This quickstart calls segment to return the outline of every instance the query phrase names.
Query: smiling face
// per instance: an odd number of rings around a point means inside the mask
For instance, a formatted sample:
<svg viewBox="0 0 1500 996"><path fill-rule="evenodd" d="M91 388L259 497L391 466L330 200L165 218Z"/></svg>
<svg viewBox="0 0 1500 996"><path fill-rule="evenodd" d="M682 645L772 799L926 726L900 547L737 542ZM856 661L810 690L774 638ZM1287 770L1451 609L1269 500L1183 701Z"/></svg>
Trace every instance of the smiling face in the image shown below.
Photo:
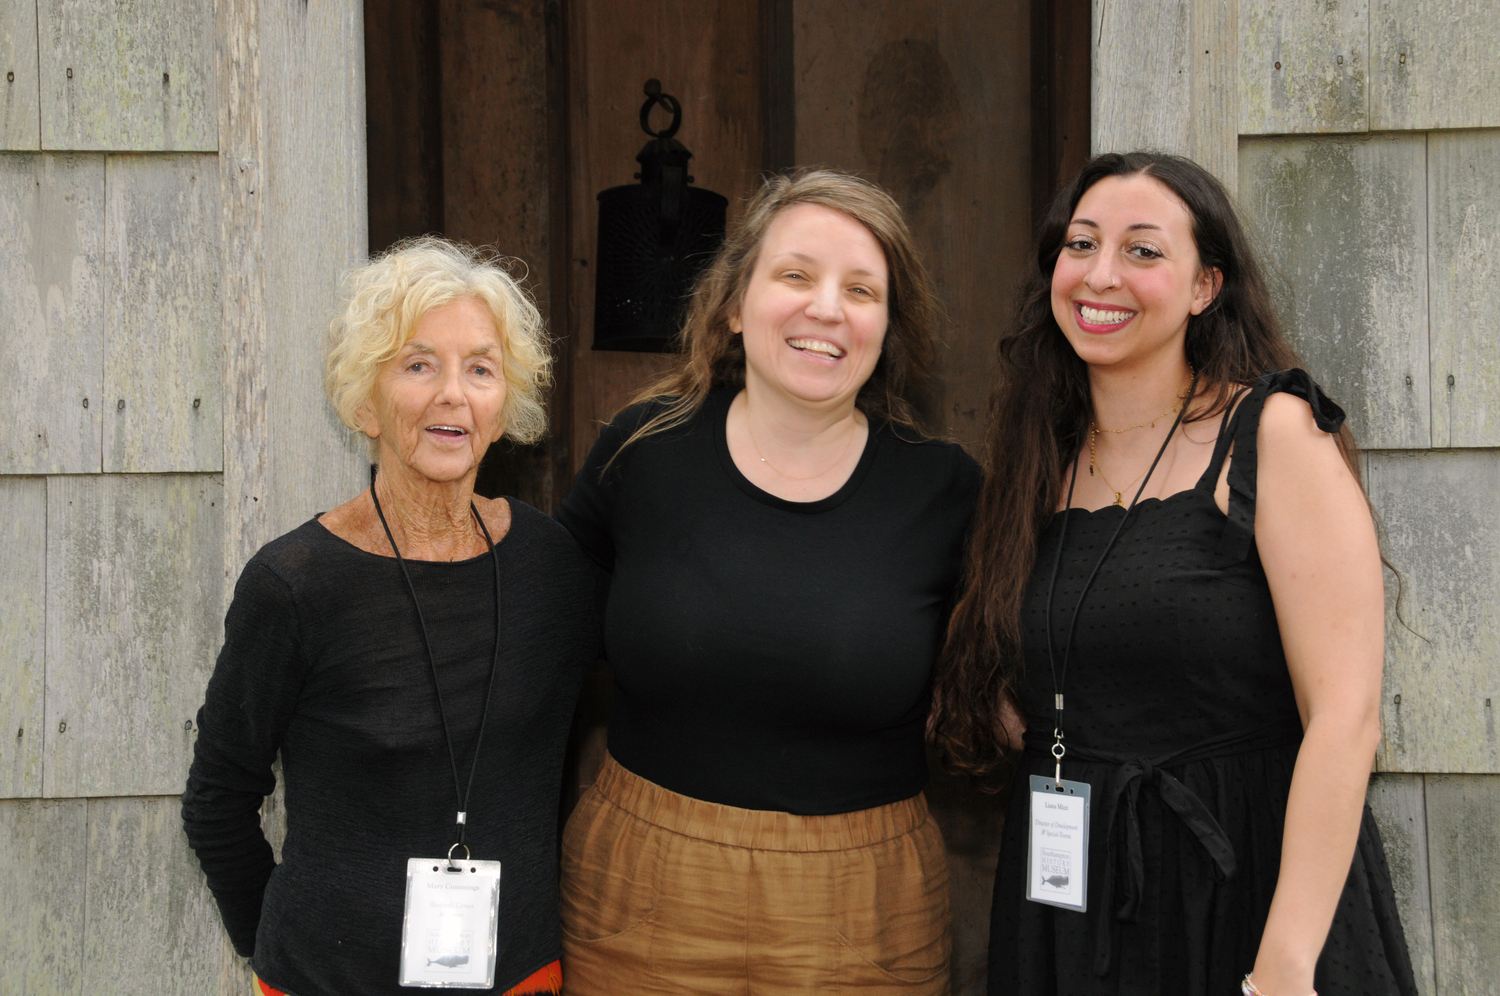
<svg viewBox="0 0 1500 996"><path fill-rule="evenodd" d="M1156 359L1171 350L1181 357L1189 316L1201 313L1211 303L1219 282L1218 270L1202 270L1187 206L1161 182L1149 176L1107 177L1086 190L1074 211L1052 276L1051 297L1054 318L1079 356L1091 365L1124 368Z"/></svg>
<svg viewBox="0 0 1500 996"><path fill-rule="evenodd" d="M744 338L747 389L772 391L796 403L819 408L851 404L877 365L888 324L888 269L882 246L865 226L841 212L817 204L799 204L780 213L768 228L738 312L730 321L730 329Z"/></svg>
<svg viewBox="0 0 1500 996"><path fill-rule="evenodd" d="M502 374L502 347L490 310L475 298L463 298L430 311L420 319L414 333L396 357L381 366L371 400L363 411L363 431L379 441L381 465L389 467L393 462L433 482L454 482L474 473L486 451L504 433L501 417L507 390Z"/></svg>

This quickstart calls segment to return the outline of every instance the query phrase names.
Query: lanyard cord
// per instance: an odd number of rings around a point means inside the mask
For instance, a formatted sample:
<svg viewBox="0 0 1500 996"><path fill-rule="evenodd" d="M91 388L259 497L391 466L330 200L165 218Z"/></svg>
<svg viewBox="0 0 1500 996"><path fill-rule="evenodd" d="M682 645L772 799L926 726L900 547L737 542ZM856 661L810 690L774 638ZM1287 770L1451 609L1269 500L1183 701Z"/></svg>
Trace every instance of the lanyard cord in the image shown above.
<svg viewBox="0 0 1500 996"><path fill-rule="evenodd" d="M460 777L452 738L446 716L441 687L429 636L415 587L386 520L372 481L370 490L374 505L413 600L429 662L438 704L440 719L449 756L458 807L456 822L458 827L458 845L463 845L467 854L465 838L468 802L471 793L491 701L493 686L498 667L501 644L501 604L500 593L501 575L497 550L482 517L470 501L470 509L489 546L495 574L496 633L490 673L468 781L467 789L460 791Z"/></svg>
<svg viewBox="0 0 1500 996"><path fill-rule="evenodd" d="M1060 674L1054 653L1052 615L1055 592L1070 517L1071 503L1077 476L1077 457L1073 463L1059 540L1050 579L1046 608L1047 645L1049 666L1054 688L1055 721L1053 754L1059 763L1057 779L1060 783L1060 763L1065 752L1062 746L1063 689L1074 636L1083 603L1091 586L1116 542L1180 424L1195 393L1199 375L1195 372L1185 401L1130 504L1081 589L1070 623L1064 649Z"/></svg>

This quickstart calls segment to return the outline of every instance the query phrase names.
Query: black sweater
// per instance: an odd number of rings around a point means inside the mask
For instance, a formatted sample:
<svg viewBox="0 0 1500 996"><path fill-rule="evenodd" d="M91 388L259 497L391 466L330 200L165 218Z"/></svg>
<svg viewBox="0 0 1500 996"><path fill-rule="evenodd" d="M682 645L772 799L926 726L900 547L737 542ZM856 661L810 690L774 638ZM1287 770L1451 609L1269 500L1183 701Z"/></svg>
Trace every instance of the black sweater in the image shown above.
<svg viewBox="0 0 1500 996"><path fill-rule="evenodd" d="M848 482L827 499L803 503L782 500L754 486L736 468L726 446L725 420L733 391L718 390L689 424L620 449L622 443L656 408L632 406L605 428L557 515L589 555L612 576L605 625L606 650L616 679L607 743L614 758L628 770L680 794L738 807L809 814L850 812L912 797L925 785L924 728L931 674L959 576L963 541L978 493L979 467L955 444L924 440L872 420L868 444Z"/></svg>
<svg viewBox="0 0 1500 996"><path fill-rule="evenodd" d="M183 806L184 822L234 945L268 984L300 996L357 996L401 993L398 964L407 858L445 855L454 838L455 791L429 666L411 597L394 558L367 554L311 521L265 546L245 567L227 615L225 642L198 718L199 733ZM565 744L583 669L598 656L597 573L556 522L512 499L512 525L499 544L503 638L500 663L468 813L467 841L475 858L502 861L497 992L560 956L555 827ZM487 554L459 563L408 562L431 636L461 775L467 779L496 633L493 562ZM275 783L272 765L280 751L288 828L278 866L261 831L258 808Z"/></svg>

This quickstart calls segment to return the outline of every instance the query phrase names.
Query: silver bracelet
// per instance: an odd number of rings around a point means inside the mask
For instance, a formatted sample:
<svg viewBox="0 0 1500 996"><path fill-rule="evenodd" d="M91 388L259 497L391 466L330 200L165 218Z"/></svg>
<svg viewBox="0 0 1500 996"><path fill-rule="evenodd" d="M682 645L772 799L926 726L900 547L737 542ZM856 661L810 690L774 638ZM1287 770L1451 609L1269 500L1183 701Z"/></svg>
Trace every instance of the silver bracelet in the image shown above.
<svg viewBox="0 0 1500 996"><path fill-rule="evenodd" d="M1241 992L1242 996L1268 996L1260 990L1251 979L1251 975L1247 973L1242 982L1241 987ZM1315 989L1309 996L1318 996Z"/></svg>

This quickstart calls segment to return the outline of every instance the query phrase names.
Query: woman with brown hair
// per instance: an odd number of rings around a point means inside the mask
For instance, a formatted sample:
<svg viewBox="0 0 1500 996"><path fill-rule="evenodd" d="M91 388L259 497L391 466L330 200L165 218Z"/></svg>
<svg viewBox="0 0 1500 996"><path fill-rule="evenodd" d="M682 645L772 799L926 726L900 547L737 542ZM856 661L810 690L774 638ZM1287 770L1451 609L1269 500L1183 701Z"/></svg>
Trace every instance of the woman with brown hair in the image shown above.
<svg viewBox="0 0 1500 996"><path fill-rule="evenodd" d="M872 184L836 172L813 171L768 179L694 292L678 366L606 426L557 516L611 579L604 637L615 680L606 765L569 822L563 838L562 889L565 970L570 993L947 992L950 948L947 876L942 838L921 796L927 773L923 741L931 666L941 643L979 482L978 467L957 445L929 440L917 428L911 393L928 368L938 322L934 297L896 203Z"/></svg>
<svg viewBox="0 0 1500 996"><path fill-rule="evenodd" d="M1283 339L1259 268L1222 186L1200 166L1178 157L1138 153L1096 156L1058 197L1040 230L1017 322L1004 333L985 449L988 477L976 516L967 581L936 682L933 731L954 764L977 774L993 770L1007 748L1025 749L1012 788L993 897L990 994L1266 994L1414 994L1414 982L1377 830L1363 801L1379 730L1384 608L1380 553L1343 412L1317 389Z"/></svg>

